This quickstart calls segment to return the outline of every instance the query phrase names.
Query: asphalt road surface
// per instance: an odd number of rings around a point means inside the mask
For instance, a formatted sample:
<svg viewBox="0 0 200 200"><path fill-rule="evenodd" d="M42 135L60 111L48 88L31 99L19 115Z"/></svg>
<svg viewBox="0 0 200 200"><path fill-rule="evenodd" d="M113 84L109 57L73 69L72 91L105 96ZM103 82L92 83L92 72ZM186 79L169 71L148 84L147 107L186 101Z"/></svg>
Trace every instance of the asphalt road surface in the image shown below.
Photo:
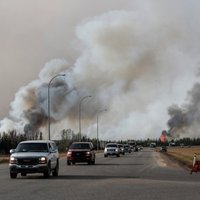
<svg viewBox="0 0 200 200"><path fill-rule="evenodd" d="M102 153L97 154L96 159L96 165L79 164L68 166L65 158L60 159L60 172L58 177L52 177L48 179L43 178L43 174L37 174L27 175L25 178L18 175L17 179L10 179L8 164L0 164L0 200L11 200L15 199L20 200L99 200L180 200L196 200L200 199L200 172L190 175L189 170L181 166L167 157L162 153L156 152L151 149L145 149L142 151L123 155L125 156L104 158Z"/></svg>

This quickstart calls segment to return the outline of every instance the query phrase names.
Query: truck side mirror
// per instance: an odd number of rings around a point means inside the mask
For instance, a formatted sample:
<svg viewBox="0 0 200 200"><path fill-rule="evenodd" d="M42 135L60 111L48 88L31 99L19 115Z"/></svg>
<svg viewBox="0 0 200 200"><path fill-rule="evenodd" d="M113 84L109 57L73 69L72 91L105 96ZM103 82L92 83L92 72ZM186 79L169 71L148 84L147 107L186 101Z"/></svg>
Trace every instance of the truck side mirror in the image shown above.
<svg viewBox="0 0 200 200"><path fill-rule="evenodd" d="M15 151L15 149L10 149L9 153L10 151L10 154L13 154Z"/></svg>

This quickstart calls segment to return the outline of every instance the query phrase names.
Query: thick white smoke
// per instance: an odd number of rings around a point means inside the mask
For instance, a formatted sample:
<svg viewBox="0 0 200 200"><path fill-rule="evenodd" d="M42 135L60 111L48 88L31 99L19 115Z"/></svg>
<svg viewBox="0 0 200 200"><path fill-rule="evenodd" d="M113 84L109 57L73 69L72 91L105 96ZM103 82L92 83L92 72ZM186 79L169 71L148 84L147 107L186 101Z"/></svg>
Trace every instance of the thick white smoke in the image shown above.
<svg viewBox="0 0 200 200"><path fill-rule="evenodd" d="M54 60L48 63L41 71L38 80L33 81L28 85L20 89L11 105L11 117L14 121L24 125L28 123L34 127L45 131L47 126L47 90L48 82L54 75L65 73L66 77L61 77L57 78L52 82L51 89L51 117L54 123L51 124L53 131L55 137L59 136L60 131L64 128L71 128L78 132L78 108L80 100L83 96L91 95L93 97L84 101L82 108L82 133L92 137L96 137L96 111L107 108L109 110L100 114L99 127L100 139L138 139L150 137L159 137L162 130L166 128L166 123L168 119L167 108L173 103L181 103L185 96L186 92L194 83L196 79L195 74L198 68L199 58L198 54L199 50L199 19L196 7L200 8L198 4L177 1L177 3L160 3L157 1L146 4L142 3L138 3L137 10L132 11L113 11L93 18L84 22L77 27L76 32L79 44L80 54L73 66L68 66L66 61L60 60ZM0 130L2 131L5 126L2 120ZM195 6L195 10L190 10Z"/></svg>

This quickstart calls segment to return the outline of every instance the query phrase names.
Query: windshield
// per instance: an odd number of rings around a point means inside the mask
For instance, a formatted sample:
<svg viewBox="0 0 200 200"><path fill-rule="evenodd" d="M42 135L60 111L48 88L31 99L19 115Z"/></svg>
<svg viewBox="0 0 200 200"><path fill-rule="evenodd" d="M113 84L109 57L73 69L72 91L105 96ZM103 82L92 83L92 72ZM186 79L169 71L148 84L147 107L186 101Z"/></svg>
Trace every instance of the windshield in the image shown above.
<svg viewBox="0 0 200 200"><path fill-rule="evenodd" d="M129 143L129 145L134 146L137 144L135 143Z"/></svg>
<svg viewBox="0 0 200 200"><path fill-rule="evenodd" d="M48 148L47 143L22 143L18 145L16 149L16 152L48 152Z"/></svg>
<svg viewBox="0 0 200 200"><path fill-rule="evenodd" d="M70 148L71 149L90 149L90 145L87 143L75 143L71 145Z"/></svg>
<svg viewBox="0 0 200 200"><path fill-rule="evenodd" d="M117 144L107 144L106 147L117 147Z"/></svg>

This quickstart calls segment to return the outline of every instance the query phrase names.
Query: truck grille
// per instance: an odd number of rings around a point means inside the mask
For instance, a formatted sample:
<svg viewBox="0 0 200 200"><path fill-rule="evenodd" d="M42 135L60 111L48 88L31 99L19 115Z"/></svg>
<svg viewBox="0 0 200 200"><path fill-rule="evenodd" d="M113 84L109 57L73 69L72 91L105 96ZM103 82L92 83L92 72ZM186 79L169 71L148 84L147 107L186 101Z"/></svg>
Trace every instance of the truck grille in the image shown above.
<svg viewBox="0 0 200 200"><path fill-rule="evenodd" d="M37 165L38 163L38 158L19 158L18 160L18 164L21 165Z"/></svg>
<svg viewBox="0 0 200 200"><path fill-rule="evenodd" d="M72 157L85 157L86 153L87 152L72 152Z"/></svg>
<svg viewBox="0 0 200 200"><path fill-rule="evenodd" d="M115 152L115 149L108 149L108 152Z"/></svg>

